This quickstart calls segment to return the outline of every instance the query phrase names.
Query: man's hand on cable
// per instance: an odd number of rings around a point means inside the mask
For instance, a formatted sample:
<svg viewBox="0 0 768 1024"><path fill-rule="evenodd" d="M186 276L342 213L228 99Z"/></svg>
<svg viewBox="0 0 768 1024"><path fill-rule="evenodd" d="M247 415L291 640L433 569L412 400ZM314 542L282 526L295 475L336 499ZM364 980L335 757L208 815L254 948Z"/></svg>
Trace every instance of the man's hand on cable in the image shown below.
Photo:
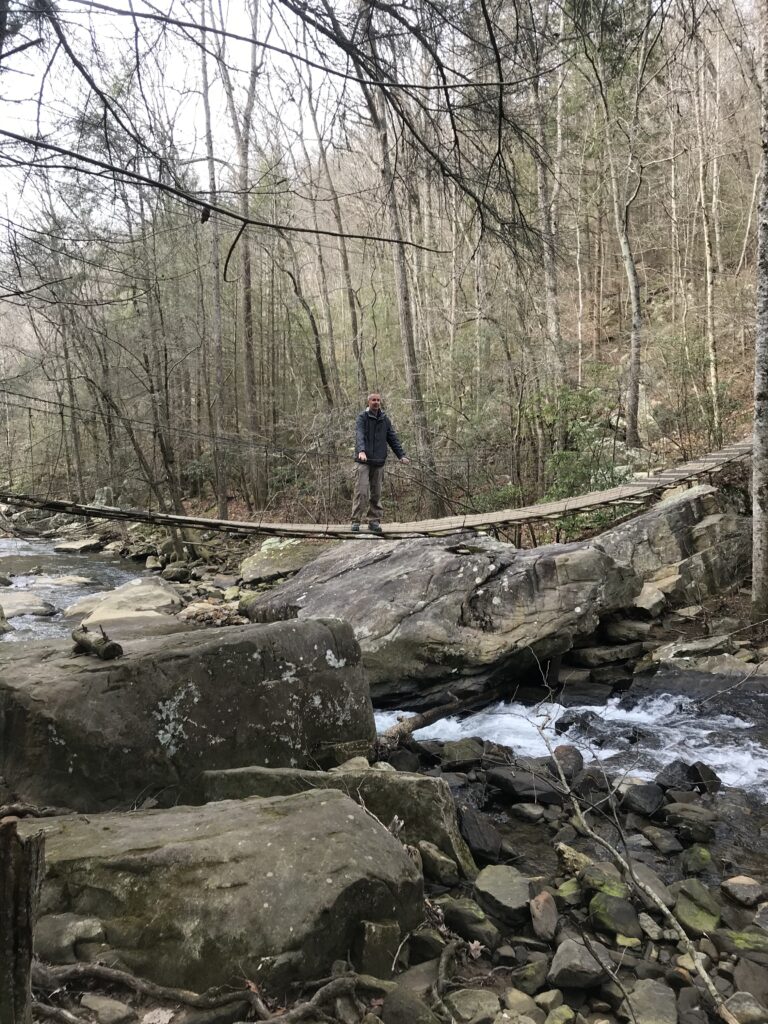
<svg viewBox="0 0 768 1024"><path fill-rule="evenodd" d="M410 464L410 460L407 456L403 456L399 461L404 464Z"/></svg>

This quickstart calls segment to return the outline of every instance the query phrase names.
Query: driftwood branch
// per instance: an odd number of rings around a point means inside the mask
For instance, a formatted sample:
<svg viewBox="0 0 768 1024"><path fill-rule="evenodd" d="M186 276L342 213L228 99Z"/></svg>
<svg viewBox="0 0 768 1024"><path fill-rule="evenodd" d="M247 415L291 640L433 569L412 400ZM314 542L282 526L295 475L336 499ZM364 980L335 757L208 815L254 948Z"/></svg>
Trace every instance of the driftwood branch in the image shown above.
<svg viewBox="0 0 768 1024"><path fill-rule="evenodd" d="M102 627L99 634L89 630L84 624L72 630L72 638L75 643L75 653L85 653L93 655L103 660L111 660L123 656L123 650L120 644L109 639Z"/></svg>
<svg viewBox="0 0 768 1024"><path fill-rule="evenodd" d="M504 691L504 687L496 687L471 696L461 700L454 697L450 702L407 718L403 718L379 736L377 742L379 749L383 754L396 748L416 731L452 715L460 714L471 709L479 704L486 704L501 697Z"/></svg>

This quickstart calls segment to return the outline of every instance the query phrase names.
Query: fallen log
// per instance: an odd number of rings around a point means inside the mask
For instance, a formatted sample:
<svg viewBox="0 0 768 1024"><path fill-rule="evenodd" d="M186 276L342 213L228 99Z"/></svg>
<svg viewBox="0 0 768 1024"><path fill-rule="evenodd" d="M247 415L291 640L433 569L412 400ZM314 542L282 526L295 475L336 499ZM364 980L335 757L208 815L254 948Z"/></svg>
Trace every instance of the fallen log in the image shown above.
<svg viewBox="0 0 768 1024"><path fill-rule="evenodd" d="M459 714L498 699L508 693L508 687L498 686L483 692L461 700L450 694L451 699L446 703L409 717L404 717L377 737L377 746L382 755L392 751L416 731L450 716Z"/></svg>
<svg viewBox="0 0 768 1024"><path fill-rule="evenodd" d="M31 968L33 953L33 932L40 890L44 872L44 838L42 832L23 840L18 834L16 816L0 818L0 946L0 1024L32 1024Z"/></svg>
<svg viewBox="0 0 768 1024"><path fill-rule="evenodd" d="M72 631L72 638L75 643L75 653L84 653L91 654L103 660L112 660L122 656L124 652L120 644L109 639L101 627L101 635L88 630L86 626L82 625Z"/></svg>

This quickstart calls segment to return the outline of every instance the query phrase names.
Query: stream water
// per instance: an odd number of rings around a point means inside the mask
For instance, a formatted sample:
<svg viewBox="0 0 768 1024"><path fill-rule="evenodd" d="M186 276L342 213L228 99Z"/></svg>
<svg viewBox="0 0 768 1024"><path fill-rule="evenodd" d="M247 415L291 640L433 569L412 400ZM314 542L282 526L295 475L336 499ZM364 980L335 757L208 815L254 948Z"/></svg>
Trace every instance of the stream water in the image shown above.
<svg viewBox="0 0 768 1024"><path fill-rule="evenodd" d="M751 696L748 712L724 713L717 711L703 712L700 703L676 694L660 693L642 698L630 705L626 698L612 697L603 707L567 708L569 712L596 714L606 724L605 737L598 744L587 729L575 725L561 736L556 733L555 722L567 709L556 703L539 704L533 707L517 703L502 703L461 719L445 719L415 733L415 739L453 740L465 737L477 737L511 747L518 756L538 757L548 755L547 741L553 746L565 742L578 746L587 761L598 759L610 770L621 770L642 778L653 778L664 765L677 758L689 762L702 761L716 771L725 785L746 790L768 802L768 695ZM382 731L395 723L402 712L381 712L376 715L378 729Z"/></svg>
<svg viewBox="0 0 768 1024"><path fill-rule="evenodd" d="M124 561L113 555L100 554L82 555L58 553L53 551L53 542L18 539L5 539L0 537L0 576L11 577L11 587L0 587L0 607L3 607L3 593L17 594L21 591L50 603L58 610L55 615L46 617L29 615L17 616L9 619L14 631L0 636L0 644L68 636L73 625L62 617L61 611L83 596L111 590L137 575L135 564ZM67 582L68 577L86 578L87 583Z"/></svg>

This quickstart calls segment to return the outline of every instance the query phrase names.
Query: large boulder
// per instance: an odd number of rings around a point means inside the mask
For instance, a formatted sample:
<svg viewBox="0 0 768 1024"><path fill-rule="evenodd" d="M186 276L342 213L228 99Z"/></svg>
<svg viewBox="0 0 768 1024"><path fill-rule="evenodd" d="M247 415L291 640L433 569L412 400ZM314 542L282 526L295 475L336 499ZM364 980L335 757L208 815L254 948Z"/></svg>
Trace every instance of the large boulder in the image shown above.
<svg viewBox="0 0 768 1024"><path fill-rule="evenodd" d="M448 784L442 779L409 773L371 769L338 769L331 772L310 771L288 768L247 767L220 771L208 771L203 774L204 797L209 800L240 799L251 796L270 797L287 795L313 789L335 789L346 793L387 825L397 816L404 822L400 838L414 846L424 840L434 843L441 851L458 864L465 876L473 878L477 870L470 852L459 831L454 801Z"/></svg>
<svg viewBox="0 0 768 1024"><path fill-rule="evenodd" d="M101 924L107 946L125 966L157 983L197 990L251 978L282 987L286 982L326 976L334 959L345 957L359 939L362 922L394 921L404 935L418 925L422 916L423 884L421 874L400 842L345 795L337 792L313 791L285 798L232 801L159 811L62 817L19 823L21 835L45 831L46 877L42 899L44 914L75 914Z"/></svg>
<svg viewBox="0 0 768 1024"><path fill-rule="evenodd" d="M751 570L751 519L732 508L723 494L708 484L675 492L648 512L614 528L601 535L593 542L619 564L629 567L647 584L651 584L674 604L697 604L703 596L716 593L743 580Z"/></svg>
<svg viewBox="0 0 768 1024"><path fill-rule="evenodd" d="M540 661L570 648L576 635L593 633L601 615L630 605L642 583L632 571L619 565L593 544L552 545L525 551L483 536L468 538L423 538L392 542L346 545L328 550L289 581L247 604L250 618L281 617L290 609L301 619L335 615L350 621L361 646L375 701L417 708L444 696L446 681L457 696L478 692L498 678L528 671L536 675Z"/></svg>
<svg viewBox="0 0 768 1024"><path fill-rule="evenodd" d="M316 620L233 627L144 639L125 646L125 656L109 663L89 657L72 658L70 643L4 644L0 656L0 770L10 790L38 804L57 804L81 810L107 809L154 797L167 803L195 797L201 771L257 764L301 767L330 766L367 751L375 737L375 725L358 646L348 625L343 622Z"/></svg>
<svg viewBox="0 0 768 1024"><path fill-rule="evenodd" d="M188 625L182 624L173 616L181 610L184 603L177 589L165 581L156 577L144 577L133 579L109 592L85 596L64 610L65 617L93 629L104 628L112 638L121 638L128 636L156 634L189 629Z"/></svg>
<svg viewBox="0 0 768 1024"><path fill-rule="evenodd" d="M306 564L319 556L324 550L338 545L338 541L323 541L294 538L280 538L272 537L263 541L258 549L246 557L240 564L240 575L244 584L251 584L270 581L280 577L293 575Z"/></svg>

